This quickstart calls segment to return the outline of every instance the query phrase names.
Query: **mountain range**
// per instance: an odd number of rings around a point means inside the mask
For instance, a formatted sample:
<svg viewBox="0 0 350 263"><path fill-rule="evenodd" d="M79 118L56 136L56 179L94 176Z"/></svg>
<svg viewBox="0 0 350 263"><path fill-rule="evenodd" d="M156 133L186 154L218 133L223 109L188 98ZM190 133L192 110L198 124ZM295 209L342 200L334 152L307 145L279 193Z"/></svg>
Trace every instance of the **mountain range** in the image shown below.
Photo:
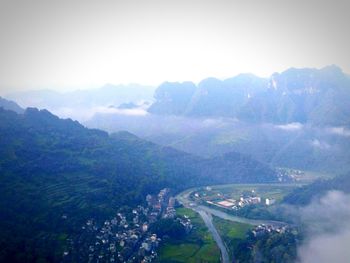
<svg viewBox="0 0 350 263"><path fill-rule="evenodd" d="M329 66L322 69L290 69L281 73L275 73L268 79L257 77L251 74L242 74L226 80L211 78L205 79L197 85L191 82L176 83L166 82L158 87L152 100L153 87L145 88L139 85L119 87L108 85L100 89L62 93L47 91L25 92L11 95L22 107L35 106L43 108L61 109L70 108L73 112L80 108L107 107L110 111L97 114L83 125L71 119L61 119L47 110L40 110L30 107L25 110L15 103L0 97L0 139L0 162L0 262L60 262L65 243L69 237L78 233L81 226L89 218L101 220L116 213L122 207L129 207L144 203L146 194L153 194L166 187L170 187L175 193L190 187L215 184L238 183L265 183L279 181L274 167L284 167L326 172L336 174L350 172L350 78L336 66ZM335 189L343 190L349 183L348 175L335 180L318 182L307 187L299 188L285 199L286 204L307 204L317 193ZM136 112L142 107L142 115ZM154 100L153 104L143 103Z"/></svg>
<svg viewBox="0 0 350 263"><path fill-rule="evenodd" d="M150 113L162 115L166 114L196 117L227 117L255 123L267 123L284 124L296 122L316 125L349 126L350 120L350 77L335 65L319 69L306 68L300 69L292 68L280 73L275 73L268 79L261 78L250 74L242 74L232 78L224 80L209 78L201 81L197 86L190 82L178 83L163 83L155 92L155 101L149 109Z"/></svg>
<svg viewBox="0 0 350 263"><path fill-rule="evenodd" d="M141 85L137 84L119 85L107 84L99 88L83 90L77 90L65 92L60 92L48 89L44 90L34 90L13 92L6 95L6 98L15 101L24 108L29 107L35 107L41 109L46 109L56 111L67 108L70 109L79 109L77 108L86 109L96 107L102 107L117 106L122 103L132 102L136 103L144 101L152 101L155 88L151 86Z"/></svg>

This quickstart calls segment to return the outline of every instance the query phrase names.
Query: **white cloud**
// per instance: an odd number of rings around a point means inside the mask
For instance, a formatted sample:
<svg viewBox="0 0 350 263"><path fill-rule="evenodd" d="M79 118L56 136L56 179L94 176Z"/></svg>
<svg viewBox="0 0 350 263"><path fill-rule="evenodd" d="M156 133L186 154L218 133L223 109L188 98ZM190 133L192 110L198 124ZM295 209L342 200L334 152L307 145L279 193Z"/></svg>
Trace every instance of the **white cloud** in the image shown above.
<svg viewBox="0 0 350 263"><path fill-rule="evenodd" d="M329 128L328 130L330 133L342 136L350 137L350 130L345 128L346 127L331 127L333 128Z"/></svg>
<svg viewBox="0 0 350 263"><path fill-rule="evenodd" d="M290 131L295 131L300 130L304 127L303 126L301 123L295 122L294 123L290 123L283 125L278 125L274 126L276 127L283 130Z"/></svg>
<svg viewBox="0 0 350 263"><path fill-rule="evenodd" d="M328 263L332 262L341 263L349 263L350 259L350 250L347 244L350 244L350 230L346 228L345 232L332 235L322 235L315 237L308 242L305 246L301 247L299 251L300 263Z"/></svg>
<svg viewBox="0 0 350 263"><path fill-rule="evenodd" d="M350 251L349 247L350 239L350 228L349 224L350 220L350 196L339 191L329 191L324 197L318 200L314 200L310 205L300 210L301 220L307 228L306 242L298 248L298 259L300 263L327 263L331 262L344 263L348 263L350 258Z"/></svg>
<svg viewBox="0 0 350 263"><path fill-rule="evenodd" d="M119 109L111 107L105 107L99 106L101 107L83 108L66 108L68 107L49 110L54 114L57 115L62 118L70 118L83 122L88 120L92 118L94 115L99 114L110 114L130 116L145 116L149 113L144 109L140 107L133 109Z"/></svg>
<svg viewBox="0 0 350 263"><path fill-rule="evenodd" d="M313 139L311 142L311 145L315 147L316 148L323 149L321 150L326 150L331 148L330 144L327 143L323 141L321 141L317 139Z"/></svg>
<svg viewBox="0 0 350 263"><path fill-rule="evenodd" d="M141 108L127 109L120 109L108 107L95 107L97 108L92 108L92 112L95 114L99 113L110 114L115 114L133 116L144 116L148 114L148 113L145 109Z"/></svg>

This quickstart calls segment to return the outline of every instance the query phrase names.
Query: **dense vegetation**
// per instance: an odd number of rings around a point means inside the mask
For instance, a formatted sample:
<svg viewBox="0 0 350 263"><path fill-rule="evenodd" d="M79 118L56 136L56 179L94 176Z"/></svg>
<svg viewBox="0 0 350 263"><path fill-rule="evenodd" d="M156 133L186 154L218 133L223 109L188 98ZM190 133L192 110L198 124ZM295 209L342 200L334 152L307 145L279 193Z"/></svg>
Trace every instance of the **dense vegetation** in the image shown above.
<svg viewBox="0 0 350 263"><path fill-rule="evenodd" d="M214 222L224 242L229 251L230 257L235 262L249 263L247 262L278 263L294 263L297 256L297 240L301 237L297 229L293 229L287 228L285 232L267 231L261 232L258 234L254 235L252 231L255 228L251 225L228 221L220 218L214 217Z"/></svg>
<svg viewBox="0 0 350 263"><path fill-rule="evenodd" d="M284 203L296 205L306 205L310 203L314 198L318 198L324 195L328 191L333 190L337 190L342 191L346 193L350 193L350 174L344 174L346 175L339 176L332 179L324 180L319 180L309 185L304 186L296 189L291 193L284 198Z"/></svg>
<svg viewBox="0 0 350 263"><path fill-rule="evenodd" d="M239 245L246 240L247 236L249 230L251 230L253 226L252 225L225 220L214 216L213 218L213 222L215 226L223 240L228 250L229 255L231 260L233 261L234 255L234 254L237 250Z"/></svg>
<svg viewBox="0 0 350 263"><path fill-rule="evenodd" d="M153 224L151 226L151 232L155 233L161 238L167 237L165 238L179 239L184 238L184 237L186 233L184 226L178 221L171 219L167 218L169 219L163 219L159 220Z"/></svg>
<svg viewBox="0 0 350 263"><path fill-rule="evenodd" d="M193 225L193 229L186 235L180 237L176 237L165 239L163 244L160 250L159 257L159 262L178 263L197 262L201 262L216 263L220 262L220 252L215 242L199 214L196 213L190 209L184 208L177 208L177 215L180 217L187 216L191 221Z"/></svg>
<svg viewBox="0 0 350 263"><path fill-rule="evenodd" d="M284 233L265 233L262 235L255 237L253 235L249 235L247 239L243 241L238 244L236 249L234 255L236 262L244 262L251 263L249 262L274 263L290 263L294 262L297 257L297 234L293 231L287 231Z"/></svg>
<svg viewBox="0 0 350 263"><path fill-rule="evenodd" d="M215 159L201 159L166 147L162 147L139 139L128 133L121 133L110 136L103 131L87 129L78 123L68 119L62 120L45 110L28 108L23 115L0 109L0 193L0 261L17 262L48 261L52 262L59 261L62 254L63 244L69 235L73 235L82 222L91 217L101 219L114 213L118 208L143 202L147 193L154 193L165 187L169 187L176 191L199 184L234 182L263 182L276 180L275 173L265 165L238 154Z"/></svg>

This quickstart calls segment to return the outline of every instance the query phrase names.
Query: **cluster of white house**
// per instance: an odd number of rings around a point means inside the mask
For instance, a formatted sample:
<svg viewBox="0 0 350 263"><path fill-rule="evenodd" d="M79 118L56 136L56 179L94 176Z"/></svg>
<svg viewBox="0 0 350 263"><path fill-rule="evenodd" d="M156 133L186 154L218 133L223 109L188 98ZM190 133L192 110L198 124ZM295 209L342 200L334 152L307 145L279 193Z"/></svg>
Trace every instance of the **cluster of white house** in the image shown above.
<svg viewBox="0 0 350 263"><path fill-rule="evenodd" d="M237 200L231 198L218 201L205 201L209 204L214 205L224 208L226 208L236 210L248 205L259 204L261 203L262 199L261 197L255 196L250 196L248 197L241 197ZM265 201L265 205L270 205L274 204L277 200L270 198L266 198Z"/></svg>

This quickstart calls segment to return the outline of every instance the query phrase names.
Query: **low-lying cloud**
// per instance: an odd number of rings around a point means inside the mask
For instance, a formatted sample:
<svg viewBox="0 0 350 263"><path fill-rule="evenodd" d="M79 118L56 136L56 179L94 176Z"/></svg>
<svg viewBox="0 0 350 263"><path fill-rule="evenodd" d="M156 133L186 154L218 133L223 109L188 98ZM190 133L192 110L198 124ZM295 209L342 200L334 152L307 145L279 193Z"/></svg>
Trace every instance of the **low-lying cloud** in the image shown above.
<svg viewBox="0 0 350 263"><path fill-rule="evenodd" d="M82 122L86 121L92 118L97 114L111 114L127 116L144 116L148 114L148 112L143 108L142 107L130 109L120 109L112 107L106 107L98 106L100 107L82 108L66 108L68 107L62 108L53 109L50 111L56 115L57 115L62 118L71 118L79 121Z"/></svg>
<svg viewBox="0 0 350 263"><path fill-rule="evenodd" d="M349 263L350 259L350 251L349 247L350 241L350 230L346 229L343 233L333 234L327 234L318 236L311 239L306 245L302 246L299 250L300 263L328 263L332 262L339 263Z"/></svg>
<svg viewBox="0 0 350 263"><path fill-rule="evenodd" d="M298 263L327 263L331 262L342 263L346 263L350 262L350 251L349 247L350 241L350 196L339 191L330 191L325 196L318 200L314 200L311 204L304 208L300 209L301 220L306 227L306 238L303 244L298 249Z"/></svg>

